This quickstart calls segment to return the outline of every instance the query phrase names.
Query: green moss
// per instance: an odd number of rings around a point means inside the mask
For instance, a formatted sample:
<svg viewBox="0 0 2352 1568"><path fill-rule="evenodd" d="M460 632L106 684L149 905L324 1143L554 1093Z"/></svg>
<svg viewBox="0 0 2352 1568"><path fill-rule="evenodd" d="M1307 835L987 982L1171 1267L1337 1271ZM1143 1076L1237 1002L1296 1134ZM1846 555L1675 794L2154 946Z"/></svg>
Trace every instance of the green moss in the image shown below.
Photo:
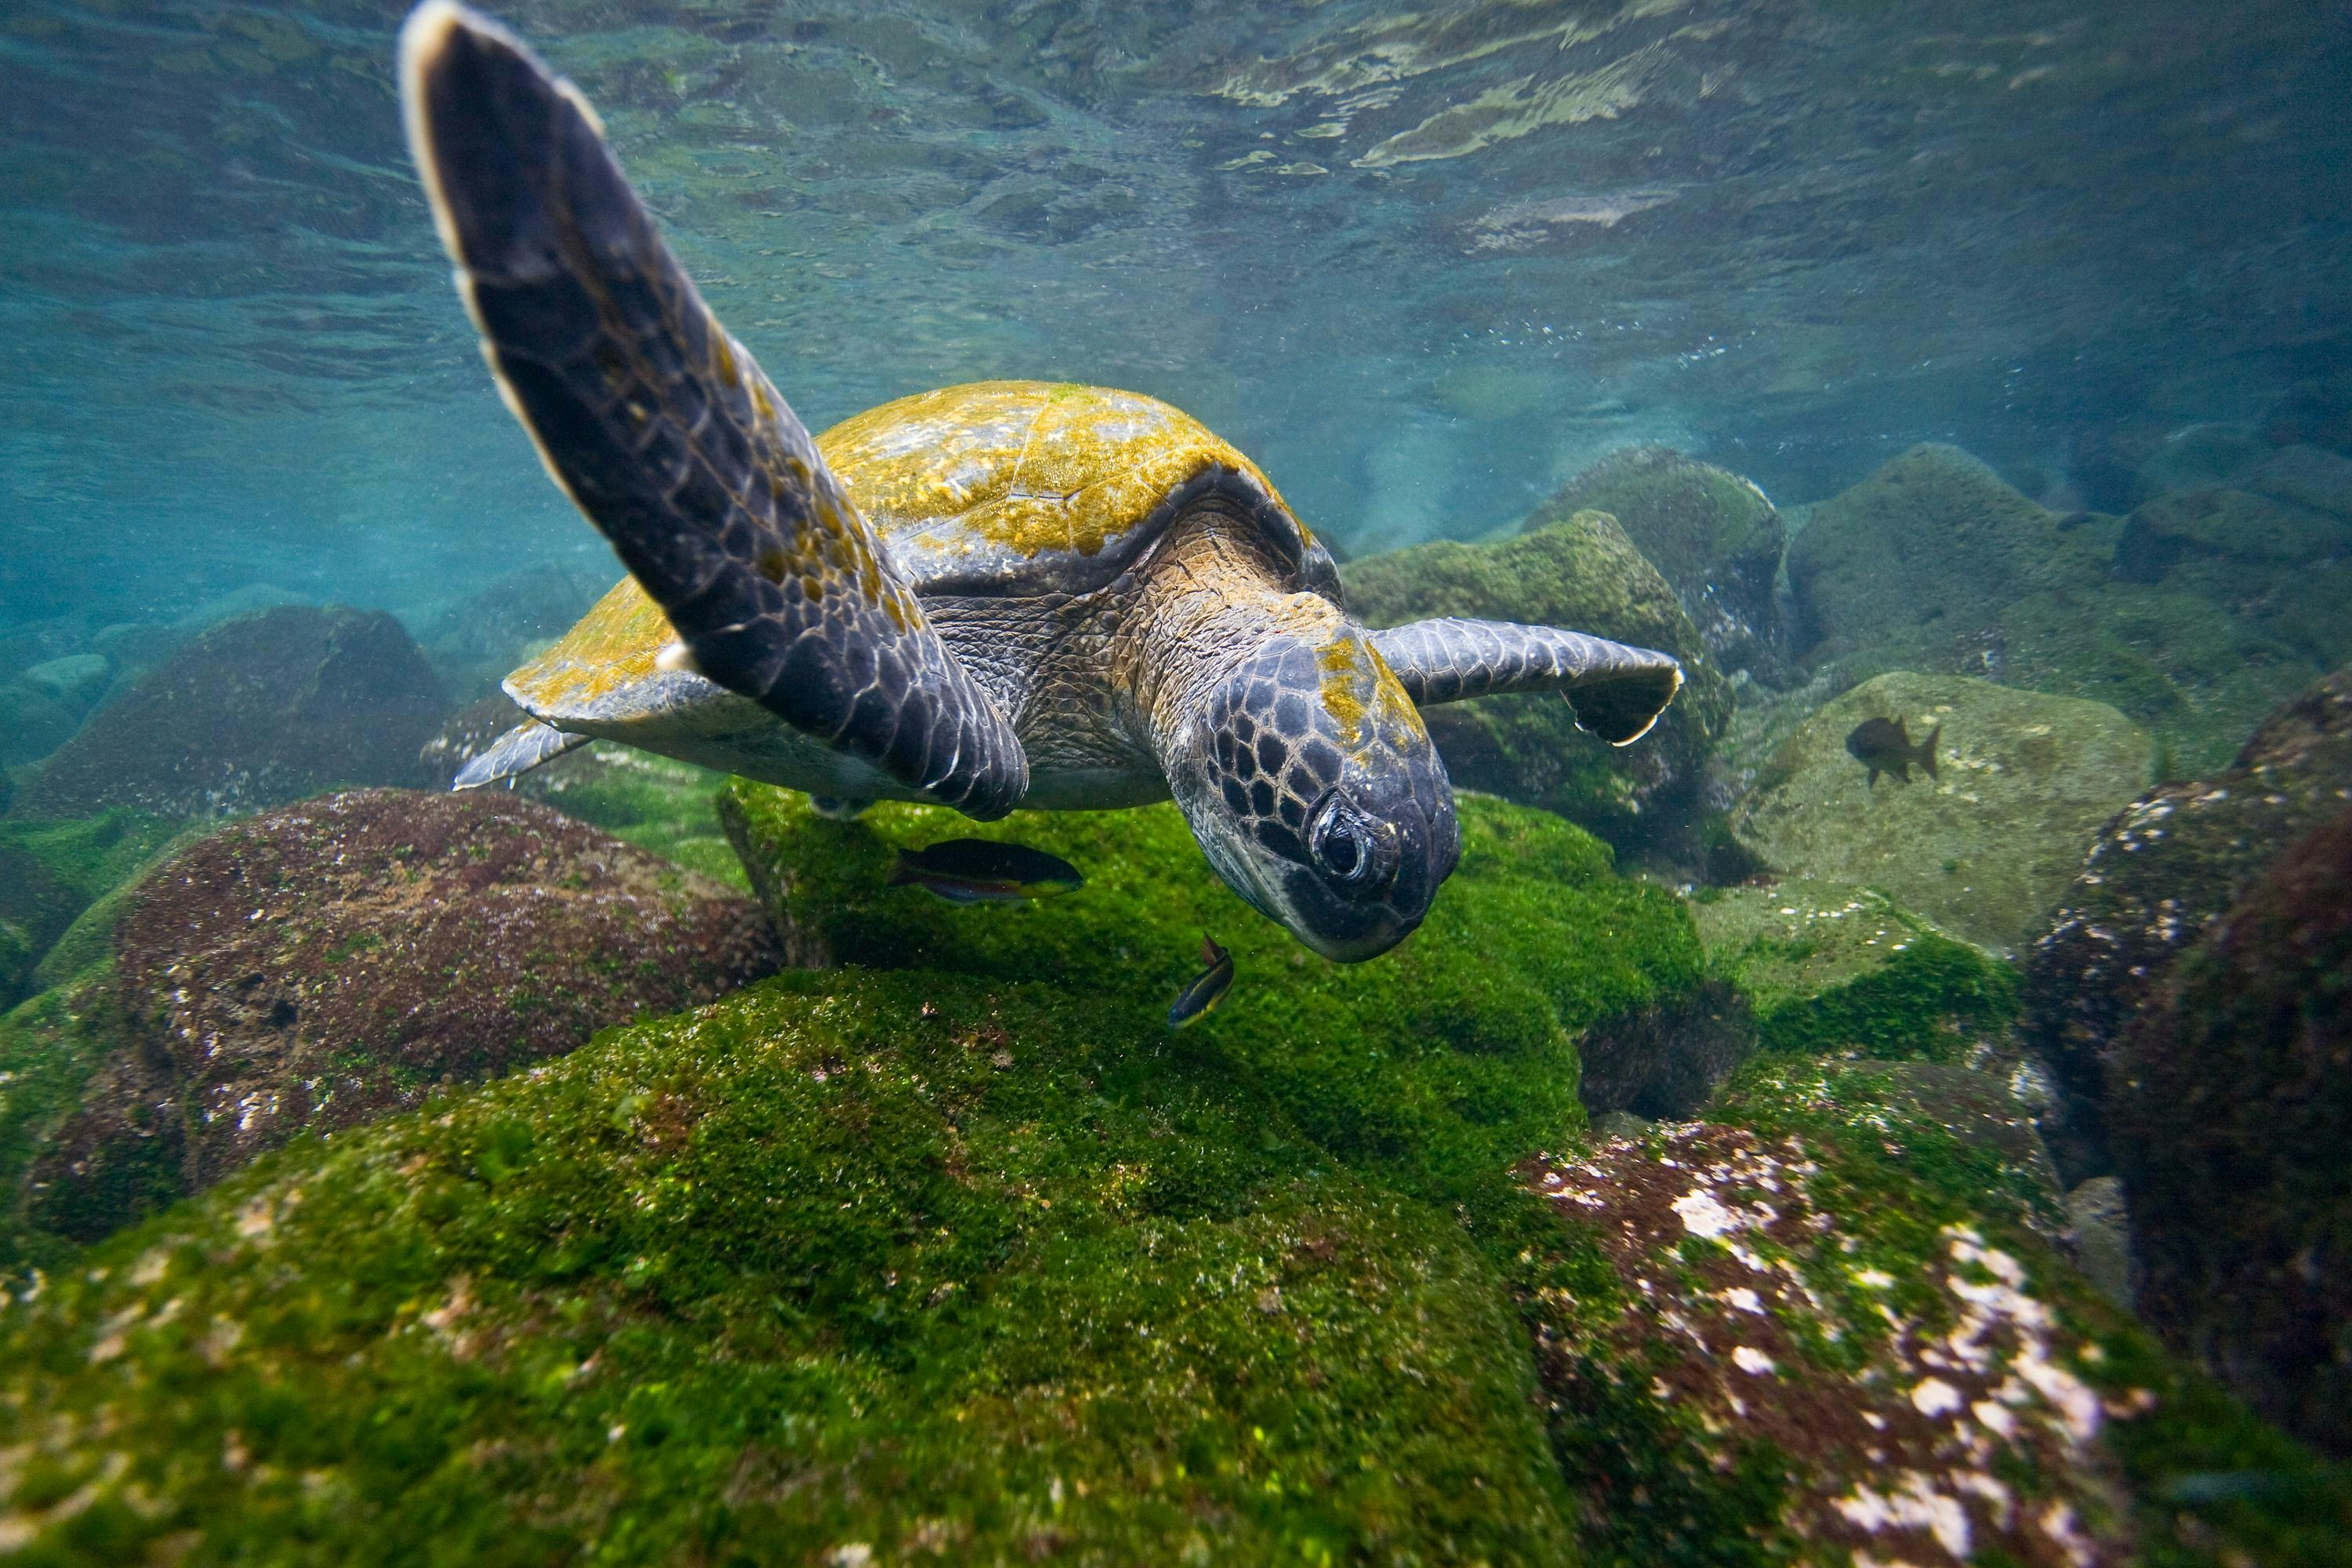
<svg viewBox="0 0 2352 1568"><path fill-rule="evenodd" d="M171 841L175 825L169 820L116 806L82 817L0 819L0 1004L14 1003L36 985L56 984L74 973L59 963L41 967L45 956L91 904L125 884ZM77 942L75 970L103 955L103 934L96 940Z"/></svg>
<svg viewBox="0 0 2352 1568"><path fill-rule="evenodd" d="M1245 1063L1316 1138L1352 1159L1375 1158L1409 1172L1413 1190L1433 1192L1479 1181L1559 1127L1578 1123L1576 1037L1597 1022L1686 998L1702 979L1702 955L1687 913L1671 892L1614 876L1606 847L1559 819L1473 795L1460 800L1463 859L1418 932L1377 963L1347 965L1318 958L1245 905L1214 876L1172 805L1111 813L1023 814L979 827L944 808L884 804L852 824L818 818L802 795L736 780L722 795L722 813L792 950L877 967L925 967L1006 979L1047 978L1071 994L1106 997L1139 1028L1156 1029L1171 1000L1197 970L1201 937L1209 934L1234 952L1238 978L1225 1003L1196 1029ZM1022 842L1070 859L1088 880L1078 893L1017 906L957 906L886 880L896 849L971 834Z"/></svg>
<svg viewBox="0 0 2352 1568"><path fill-rule="evenodd" d="M620 745L601 745L562 760L523 781L522 792L614 836L739 890L749 889L742 869L714 814L714 795L727 774Z"/></svg>
<svg viewBox="0 0 2352 1568"><path fill-rule="evenodd" d="M1161 1041L1112 1006L1043 986L921 973L785 976L696 1014L635 1028L432 1113L285 1152L157 1224L111 1241L0 1320L0 1401L37 1449L7 1475L9 1524L44 1526L49 1561L114 1561L193 1531L205 1555L534 1563L589 1539L609 1558L814 1559L850 1545L980 1562L1051 1552L1078 1559L1554 1561L1565 1551L1564 1505L1501 1280L1454 1220L1338 1165L1210 1043Z"/></svg>
<svg viewBox="0 0 2352 1568"><path fill-rule="evenodd" d="M0 1017L0 1278L17 1273L29 1267L58 1265L71 1250L46 1222L58 1216L34 1214L33 1195L25 1184L33 1161L47 1150L54 1131L82 1105L86 1089L124 1034L116 1008L110 968L100 968L69 985L44 992ZM162 1188L165 1198L178 1195L179 1187L165 1172Z"/></svg>
<svg viewBox="0 0 2352 1568"><path fill-rule="evenodd" d="M1822 1158L1819 1191L1854 1240L1853 1266L1878 1268L1900 1283L1936 1263L1934 1240L1947 1226L1979 1226L2027 1264L2030 1289L2053 1303L2071 1349L2062 1364L2102 1394L2106 1406L2105 1440L2129 1483L2141 1562L2175 1568L2253 1563L2315 1567L2352 1563L2352 1467L2330 1466L2231 1399L2210 1380L2167 1354L2137 1322L2061 1261L2043 1239L2062 1219L2034 1173L1994 1142L1970 1136L1909 1089L1897 1068L1758 1057L1735 1075L1711 1114L1773 1136L1800 1137Z"/></svg>
<svg viewBox="0 0 2352 1568"><path fill-rule="evenodd" d="M1951 938L1870 889L1799 880L1709 890L1711 897L1694 900L1694 912L1712 969L1747 994L1758 1018L1759 1047L1768 1050L1888 1059L1969 1060L1990 1043L2005 1043L2018 1016L2018 982L2012 965Z"/></svg>

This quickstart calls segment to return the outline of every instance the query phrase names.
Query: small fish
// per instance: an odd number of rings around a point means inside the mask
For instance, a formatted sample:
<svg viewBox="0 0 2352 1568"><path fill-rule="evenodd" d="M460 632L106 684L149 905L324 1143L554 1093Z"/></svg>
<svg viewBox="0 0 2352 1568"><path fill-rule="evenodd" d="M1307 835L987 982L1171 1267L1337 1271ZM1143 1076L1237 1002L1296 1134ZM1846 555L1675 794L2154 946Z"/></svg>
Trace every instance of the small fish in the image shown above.
<svg viewBox="0 0 2352 1568"><path fill-rule="evenodd" d="M887 882L892 886L915 886L954 903L1009 902L1071 892L1084 885L1077 868L1057 857L1017 844L961 837L912 850L900 849Z"/></svg>
<svg viewBox="0 0 2352 1568"><path fill-rule="evenodd" d="M1920 765L1931 778L1939 776L1936 751L1940 735L1940 723L1916 748L1909 741L1904 721L1874 717L1862 722L1846 738L1847 752L1869 769L1868 785L1873 786L1880 772L1891 772L1901 782L1908 784L1910 765Z"/></svg>
<svg viewBox="0 0 2352 1568"><path fill-rule="evenodd" d="M1204 935L1202 946L1202 960L1206 969L1183 988L1168 1013L1168 1026L1172 1029L1181 1028L1199 1019L1218 1005L1232 987L1235 973L1231 953Z"/></svg>

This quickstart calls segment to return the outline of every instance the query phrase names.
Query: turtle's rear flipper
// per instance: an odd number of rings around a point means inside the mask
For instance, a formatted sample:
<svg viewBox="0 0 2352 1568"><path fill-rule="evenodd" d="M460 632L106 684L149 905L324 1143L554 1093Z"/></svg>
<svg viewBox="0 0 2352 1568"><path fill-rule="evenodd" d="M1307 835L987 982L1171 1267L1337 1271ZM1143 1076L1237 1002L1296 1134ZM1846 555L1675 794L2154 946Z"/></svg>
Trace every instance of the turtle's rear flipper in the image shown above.
<svg viewBox="0 0 2352 1568"><path fill-rule="evenodd" d="M504 733L484 752L469 760L457 774L451 785L452 791L465 791L517 777L590 742L591 736L567 733L533 718Z"/></svg>
<svg viewBox="0 0 2352 1568"><path fill-rule="evenodd" d="M1629 744L1647 732L1678 690L1683 679L1680 664L1669 655L1558 628L1481 620L1440 617L1370 634L1373 645L1418 706L1518 691L1559 690L1569 699L1580 728L1614 745Z"/></svg>
<svg viewBox="0 0 2352 1568"><path fill-rule="evenodd" d="M1026 791L1026 760L1011 727L946 647L796 417L747 353L720 328L678 267L604 145L593 110L503 29L446 0L426 0L404 27L400 74L409 136L434 214L497 382L551 472L666 614L702 673L815 737L976 817L1001 816Z"/></svg>

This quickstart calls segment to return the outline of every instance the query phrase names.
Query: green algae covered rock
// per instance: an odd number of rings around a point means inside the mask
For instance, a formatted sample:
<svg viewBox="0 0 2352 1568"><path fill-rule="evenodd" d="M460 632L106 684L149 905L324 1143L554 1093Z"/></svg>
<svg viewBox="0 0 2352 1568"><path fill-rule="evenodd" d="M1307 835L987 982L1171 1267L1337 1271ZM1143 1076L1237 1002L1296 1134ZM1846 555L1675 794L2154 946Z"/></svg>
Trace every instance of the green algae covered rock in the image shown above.
<svg viewBox="0 0 2352 1568"><path fill-rule="evenodd" d="M19 1276L28 1268L62 1266L75 1248L53 1226L58 1216L32 1173L37 1163L55 1152L60 1131L89 1105L103 1098L133 1037L122 1016L110 973L103 969L32 998L0 1017L0 1276ZM87 1194L95 1205L118 1215L154 1211L184 1192L179 1126L135 1096L120 1097L124 1121L113 1141L116 1156Z"/></svg>
<svg viewBox="0 0 2352 1568"><path fill-rule="evenodd" d="M2038 506L1957 447L1923 445L1889 462L1856 486L1812 508L1788 551L1787 566L1799 613L1798 654L1815 668L1836 665L1852 678L1899 668L1985 676L2031 689L2108 702L2159 737L2168 776L2189 776L2223 766L2262 717L2352 650L2352 630L2336 610L2352 592L2352 568L2342 564L2347 523L2321 510L2249 486L2157 498L2126 521L2091 513L2059 514ZM2316 479L2272 486L2310 499Z"/></svg>
<svg viewBox="0 0 2352 1568"><path fill-rule="evenodd" d="M1796 879L1767 884L1702 889L1691 905L1710 966L1739 988L1754 1009L1762 1049L1984 1064L2008 1051L2017 1010L2017 984L2011 966L1948 935L1867 887Z"/></svg>
<svg viewBox="0 0 2352 1568"><path fill-rule="evenodd" d="M640 1026L427 1115L294 1151L44 1282L0 1320L0 1420L34 1446L0 1474L0 1515L14 1540L118 1562L168 1540L266 1556L290 1551L365 1561L542 1562L594 1542L617 1557L868 1563L910 1560L1555 1561L1568 1550L1569 1496L1548 1452L1525 1343L1496 1268L1450 1211L1403 1199L1337 1164L1213 1048L1157 1044L1118 1008L1046 986L928 973L784 976L696 1014Z"/></svg>
<svg viewBox="0 0 2352 1568"><path fill-rule="evenodd" d="M1684 662L1687 683L1653 731L1632 747L1613 748L1578 730L1567 704L1549 698L1503 697L1432 707L1424 716L1454 783L1563 815L1629 853L1693 860L1705 760L1732 713L1730 689L1707 655L1706 644L1669 584L1608 514L1586 510L1507 540L1479 544L1437 542L1381 554L1342 567L1348 603L1368 626L1387 626L1429 616L1459 616L1562 626L1673 654Z"/></svg>
<svg viewBox="0 0 2352 1568"><path fill-rule="evenodd" d="M1861 657L1923 668L1952 668L1948 658L1921 658L1930 647L1939 653L1974 644L1979 653L2011 603L2039 590L2100 582L2117 529L2112 520L2093 519L2073 525L2014 490L1987 466L1955 447L1923 444L1891 460L1857 485L1811 508L1788 551L1787 568L1801 617L1799 650L1814 662Z"/></svg>
<svg viewBox="0 0 2352 1568"><path fill-rule="evenodd" d="M1895 672L1872 679L1832 702L1796 729L1735 811L1732 830L1762 862L1783 875L1872 886L1964 939L2000 950L2030 939L2074 874L2101 824L2147 786L2154 749L2145 731L2106 705L2021 691L1968 678ZM1850 731L1871 717L1902 721L1916 744L1940 726L1938 778L1914 770L1910 784L1883 776L1874 786L1844 745Z"/></svg>
<svg viewBox="0 0 2352 1568"><path fill-rule="evenodd" d="M883 803L852 824L820 818L803 795L737 779L721 796L721 813L793 962L943 970L992 978L1046 981L1073 995L1100 996L1144 1030L1157 1030L1178 991L1198 972L1201 938L1207 934L1233 952L1238 978L1223 1005L1196 1028L1244 1059L1317 1135L1369 1157L1417 1150L1421 1160L1468 1166L1544 1128L1575 1121L1580 1059L1626 1103L1654 1082L1686 1079L1685 1056L1655 1047L1656 1022L1671 1047L1686 1019L1702 1055L1723 1055L1706 1022L1700 946L1682 901L1664 889L1616 877L1606 847L1557 817L1473 795L1461 798L1462 860L1418 931L1378 962L1343 965L1318 957L1240 900L1211 870L1172 805L1104 813L1021 814L979 826L943 807ZM970 835L1014 840L1067 858L1088 880L1077 893L1019 905L959 906L887 880L897 849ZM1705 1077L1680 1094L1679 1109L1694 1107L1708 1087ZM1643 1054L1643 1071L1624 1071L1619 1052Z"/></svg>
<svg viewBox="0 0 2352 1568"><path fill-rule="evenodd" d="M1773 592L1787 532L1778 510L1752 480L1662 447L1645 446L1619 450L1579 474L1528 518L1520 531L1535 531L1591 509L1614 517L1633 544L1673 586L1720 668L1748 668L1772 676L1780 672L1785 637Z"/></svg>
<svg viewBox="0 0 2352 1568"><path fill-rule="evenodd" d="M86 816L47 819L14 818L0 820L0 1008L13 1005L35 990L71 976L41 968L52 947L59 943L89 908L124 884L171 840L174 825L165 819L117 806Z"/></svg>

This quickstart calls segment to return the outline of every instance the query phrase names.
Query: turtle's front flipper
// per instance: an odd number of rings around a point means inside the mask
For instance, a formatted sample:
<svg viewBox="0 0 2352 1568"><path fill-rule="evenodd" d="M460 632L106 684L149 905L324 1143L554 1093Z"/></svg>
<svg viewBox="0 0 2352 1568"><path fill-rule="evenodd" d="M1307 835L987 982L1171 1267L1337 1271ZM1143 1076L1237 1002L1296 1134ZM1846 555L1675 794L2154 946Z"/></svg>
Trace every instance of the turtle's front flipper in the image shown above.
<svg viewBox="0 0 2352 1568"><path fill-rule="evenodd" d="M1425 706L1488 695L1546 689L1561 690L1574 709L1580 727L1615 745L1627 745L1647 732L1679 689L1683 679L1680 664L1671 656L1562 629L1503 622L1441 617L1369 634L1373 645L1417 705Z"/></svg>
<svg viewBox="0 0 2352 1568"><path fill-rule="evenodd" d="M453 779L452 791L466 791L519 776L591 742L592 736L566 733L533 718L505 732L484 752L469 760Z"/></svg>
<svg viewBox="0 0 2352 1568"><path fill-rule="evenodd" d="M552 473L667 615L702 675L761 704L793 725L978 818L1003 816L1026 790L1027 761L1009 724L945 647L799 421L750 356L713 319L617 167L584 100L503 30L446 0L426 0L403 30L401 76L409 137L438 226L498 384Z"/></svg>

